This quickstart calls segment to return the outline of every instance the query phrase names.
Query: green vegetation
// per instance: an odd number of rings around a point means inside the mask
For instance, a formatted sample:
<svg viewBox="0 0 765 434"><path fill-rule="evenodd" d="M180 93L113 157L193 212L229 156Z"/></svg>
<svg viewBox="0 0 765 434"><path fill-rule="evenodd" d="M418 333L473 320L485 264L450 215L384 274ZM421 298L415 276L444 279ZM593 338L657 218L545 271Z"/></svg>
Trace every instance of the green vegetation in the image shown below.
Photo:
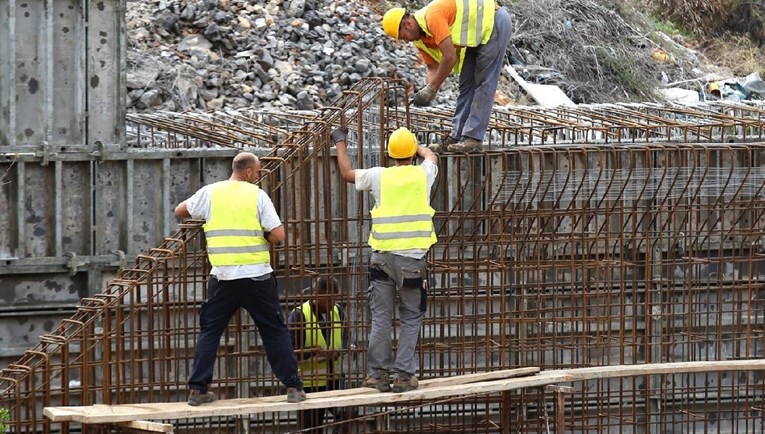
<svg viewBox="0 0 765 434"><path fill-rule="evenodd" d="M716 38L728 33L750 37L757 44L765 43L765 10L761 2L756 2L741 0L653 0L654 11L663 22L669 21L676 29L688 29L679 33L688 38L691 33L698 39ZM656 29L672 34L659 28L659 24Z"/></svg>
<svg viewBox="0 0 765 434"><path fill-rule="evenodd" d="M748 36L728 32L706 44L705 51L709 57L715 59L718 65L729 68L735 75L744 76L762 69L762 59L765 58L765 47L759 46Z"/></svg>
<svg viewBox="0 0 765 434"><path fill-rule="evenodd" d="M621 88L631 95L636 95L651 96L651 91L650 83L647 83L644 77L638 74L638 69L633 67L633 63L627 55L621 54L615 50L602 47L598 47L595 51L597 61L605 74L613 77L615 82L619 83ZM619 95L614 95L615 98L621 99Z"/></svg>
<svg viewBox="0 0 765 434"><path fill-rule="evenodd" d="M727 14L726 8L728 4L738 1L739 0L654 0L655 11L661 14L661 17L684 28L694 29L696 34L699 35L699 30L704 30L717 27L724 25Z"/></svg>
<svg viewBox="0 0 765 434"><path fill-rule="evenodd" d="M765 56L765 9L762 3L740 0L652 0L652 19L655 29L671 36L680 35L686 46L690 46L702 52L719 67L729 69L734 75L743 76L762 69L762 60ZM678 52L672 52L672 48L657 38L652 36L652 40L676 56Z"/></svg>
<svg viewBox="0 0 765 434"><path fill-rule="evenodd" d="M8 409L4 408L0 408L0 434L5 434L7 431L8 427L6 424L10 418L10 413Z"/></svg>
<svg viewBox="0 0 765 434"><path fill-rule="evenodd" d="M685 38L692 38L693 36L692 32L687 29L686 27L681 24L676 24L670 21L661 19L661 18L652 17L654 21L653 22L654 28L656 31L664 33L670 36L679 35L683 36Z"/></svg>

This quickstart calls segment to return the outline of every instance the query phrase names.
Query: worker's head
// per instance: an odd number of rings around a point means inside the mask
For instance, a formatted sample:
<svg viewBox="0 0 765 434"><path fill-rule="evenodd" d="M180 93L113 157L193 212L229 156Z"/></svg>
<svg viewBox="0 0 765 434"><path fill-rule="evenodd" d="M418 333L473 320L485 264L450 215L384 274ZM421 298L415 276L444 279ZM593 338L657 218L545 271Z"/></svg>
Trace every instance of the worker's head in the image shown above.
<svg viewBox="0 0 765 434"><path fill-rule="evenodd" d="M412 14L407 13L405 8L397 7L388 10L383 17L382 22L382 26L385 33L392 38L410 42L416 40L421 39L424 33Z"/></svg>
<svg viewBox="0 0 765 434"><path fill-rule="evenodd" d="M313 289L314 301L317 310L321 312L327 312L331 311L340 295L340 287L336 278L329 276L321 276L314 281Z"/></svg>
<svg viewBox="0 0 765 434"><path fill-rule="evenodd" d="M418 145L416 135L406 128L402 127L394 131L389 137L387 150L390 157L397 160L406 159L410 158L416 154Z"/></svg>
<svg viewBox="0 0 765 434"><path fill-rule="evenodd" d="M243 152L236 155L232 163L232 167L233 175L236 179L252 183L256 183L259 178L261 165L259 159L253 154L249 152Z"/></svg>
<svg viewBox="0 0 765 434"><path fill-rule="evenodd" d="M384 15L382 21L382 26L385 33L389 36L395 39L399 39L399 31L400 25L402 20L406 14L406 9L401 7L395 7L388 10Z"/></svg>

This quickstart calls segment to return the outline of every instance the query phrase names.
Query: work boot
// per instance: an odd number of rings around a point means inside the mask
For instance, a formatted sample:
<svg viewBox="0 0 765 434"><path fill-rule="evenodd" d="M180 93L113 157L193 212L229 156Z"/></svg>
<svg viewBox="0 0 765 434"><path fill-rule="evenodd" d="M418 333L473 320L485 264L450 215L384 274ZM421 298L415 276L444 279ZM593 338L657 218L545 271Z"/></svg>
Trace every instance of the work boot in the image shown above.
<svg viewBox="0 0 765 434"><path fill-rule="evenodd" d="M398 393L414 390L418 388L418 381L415 375L400 374L396 374L393 378L392 391Z"/></svg>
<svg viewBox="0 0 765 434"><path fill-rule="evenodd" d="M187 403L192 406L197 406L215 401L216 397L214 393L209 391L205 393L203 393L197 390L192 389L189 397Z"/></svg>
<svg viewBox="0 0 765 434"><path fill-rule="evenodd" d="M303 389L291 388L287 388L287 403L297 403L306 400L306 394Z"/></svg>
<svg viewBox="0 0 765 434"><path fill-rule="evenodd" d="M362 384L363 387L374 388L382 392L388 392L391 390L390 381L390 377L387 375L377 376L369 375Z"/></svg>
<svg viewBox="0 0 765 434"><path fill-rule="evenodd" d="M459 142L459 140L449 135L439 143L430 144L428 147L431 151L436 152L442 152L447 150L448 146L455 144Z"/></svg>
<svg viewBox="0 0 765 434"><path fill-rule="evenodd" d="M452 152L464 153L468 153L478 151L482 149L482 141L467 137L463 137L463 139L459 142L448 146L447 149Z"/></svg>

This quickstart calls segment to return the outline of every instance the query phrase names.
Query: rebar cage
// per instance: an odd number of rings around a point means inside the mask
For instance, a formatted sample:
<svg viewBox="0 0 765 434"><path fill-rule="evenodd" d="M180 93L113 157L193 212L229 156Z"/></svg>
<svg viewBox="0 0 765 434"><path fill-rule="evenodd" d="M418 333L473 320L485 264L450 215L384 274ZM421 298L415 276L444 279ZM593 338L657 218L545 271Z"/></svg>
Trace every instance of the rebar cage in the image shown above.
<svg viewBox="0 0 765 434"><path fill-rule="evenodd" d="M432 195L438 241L429 254L428 307L418 348L421 379L527 366L549 369L649 363L763 358L765 322L765 152L765 109L757 105L714 103L696 106L603 105L553 109L518 107L495 109L483 153L440 155L438 180ZM184 401L199 326L196 312L204 299L208 270L201 222L191 220L127 267L99 294L82 299L76 314L46 335L17 362L0 371L0 406L11 410L10 432L117 432L120 427L48 422L41 414L44 406ZM286 242L272 251L285 313L305 300L312 279L325 274L337 277L343 289L341 299L351 340L342 352L343 387L358 387L364 377L368 315L366 303L370 197L341 181L329 133L342 124L349 128L349 152L356 168L387 164L384 145L387 134L402 125L414 130L423 144L441 140L450 130L449 113L439 109L408 111L402 103L405 88L387 80L363 80L328 109L296 116L303 126L265 132L282 137L264 156L261 185L273 198L287 231ZM375 406L332 411L326 422L336 432L551 432L613 433L764 432L762 371L640 376L575 382L559 404L549 389L532 388L510 393L479 394L396 406ZM134 115L128 119L132 147L234 146L263 152L251 144L254 113L233 115ZM232 321L222 337L212 388L222 399L284 394L266 360L255 325L242 311ZM283 432L299 430L296 412L173 421L177 432Z"/></svg>

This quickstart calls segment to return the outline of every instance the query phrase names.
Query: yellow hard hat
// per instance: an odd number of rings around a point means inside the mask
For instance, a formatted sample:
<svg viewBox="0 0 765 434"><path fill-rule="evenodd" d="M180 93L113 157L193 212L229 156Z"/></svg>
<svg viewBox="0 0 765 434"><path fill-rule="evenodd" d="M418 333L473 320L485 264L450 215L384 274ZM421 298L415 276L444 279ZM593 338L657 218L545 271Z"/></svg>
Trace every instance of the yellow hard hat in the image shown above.
<svg viewBox="0 0 765 434"><path fill-rule="evenodd" d="M391 158L400 159L411 157L416 153L418 144L417 143L417 139L414 133L407 129L402 127L394 131L390 136L388 142L388 154Z"/></svg>
<svg viewBox="0 0 765 434"><path fill-rule="evenodd" d="M388 10L384 15L382 21L382 26L385 33L389 36L397 40L399 36L399 29L402 19L406 13L406 8L396 7Z"/></svg>
<svg viewBox="0 0 765 434"><path fill-rule="evenodd" d="M720 86L718 82L710 82L707 87L707 89L710 93L719 98L721 94Z"/></svg>

